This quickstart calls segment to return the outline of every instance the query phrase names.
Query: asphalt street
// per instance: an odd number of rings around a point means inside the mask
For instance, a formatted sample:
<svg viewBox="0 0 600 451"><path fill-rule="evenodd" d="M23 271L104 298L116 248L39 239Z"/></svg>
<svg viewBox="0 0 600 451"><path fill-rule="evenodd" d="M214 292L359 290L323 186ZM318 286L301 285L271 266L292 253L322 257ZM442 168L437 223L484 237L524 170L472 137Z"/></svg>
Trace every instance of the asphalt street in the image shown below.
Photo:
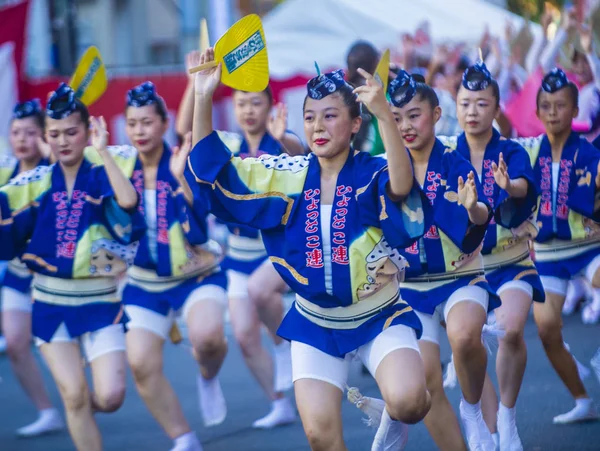
<svg viewBox="0 0 600 451"><path fill-rule="evenodd" d="M309 449L299 419L295 424L268 431L253 430L250 423L268 412L269 404L246 368L238 347L231 341L230 351L220 376L228 407L228 417L222 425L208 429L203 426L198 408L195 374L196 366L185 347L169 345L165 349L166 372L180 398L185 413L192 426L198 433L206 451L262 450L267 451L297 451ZM553 416L573 408L573 402L545 357L532 320L527 323L526 334L529 357L524 383L517 406L518 427L526 450L545 451L574 450L600 450L600 422L565 426L552 425ZM164 451L170 450L171 442L149 414L136 392L130 376L125 403L117 413L97 416L106 451L129 450ZM17 439L13 431L34 419L35 411L15 380L6 356L0 356L0 451L72 451L74 448L66 432L33 439ZM572 317L565 320L565 338L577 358L588 366L590 360L600 345L600 326L583 326L579 317ZM344 401L343 412L345 439L351 451L369 450L374 432L361 423L362 413L349 403ZM411 427L408 450L436 450L424 426L420 424ZM350 385L360 387L365 395L377 396L378 391L373 379L362 374L358 365L351 370ZM595 401L600 401L600 383L593 373L585 382ZM60 400L47 369L43 368L44 376L54 402L60 406ZM452 403L458 411L459 391L455 389L448 392ZM443 344L443 359L448 360L448 346Z"/></svg>

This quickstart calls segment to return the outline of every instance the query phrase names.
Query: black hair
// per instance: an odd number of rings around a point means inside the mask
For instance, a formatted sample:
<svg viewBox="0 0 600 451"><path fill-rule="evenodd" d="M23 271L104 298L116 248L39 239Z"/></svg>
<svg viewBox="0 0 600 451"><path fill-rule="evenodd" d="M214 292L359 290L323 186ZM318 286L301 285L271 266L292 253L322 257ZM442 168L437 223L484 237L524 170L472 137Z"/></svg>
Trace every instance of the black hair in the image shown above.
<svg viewBox="0 0 600 451"><path fill-rule="evenodd" d="M574 82L570 81L569 80L568 84L554 92L557 92L563 89L568 89L570 92L570 96L573 102L574 107L577 108L578 106L579 95L579 91L577 87ZM538 90L536 97L536 109L539 110L541 93L545 92L541 86Z"/></svg>
<svg viewBox="0 0 600 451"><path fill-rule="evenodd" d="M45 114L44 112L40 110L22 118L18 118L14 117L11 119L11 123L15 120L22 119L26 119L30 118L34 120L37 127L38 126L43 132L45 129Z"/></svg>
<svg viewBox="0 0 600 451"><path fill-rule="evenodd" d="M262 91L261 92L265 94L267 96L269 104L272 105L273 105L274 102L274 98L272 90L269 84L268 86ZM235 91L246 93L244 92L248 92L249 91L238 90L240 89L235 89L232 91L237 92Z"/></svg>
<svg viewBox="0 0 600 451"><path fill-rule="evenodd" d="M75 101L75 107L72 113L70 114L79 113L80 115L81 120L84 124L86 129L89 129L90 125L90 114L87 107L86 106L80 99L76 98Z"/></svg>
<svg viewBox="0 0 600 451"><path fill-rule="evenodd" d="M363 77L357 72L358 68L362 68L369 73L374 73L380 58L379 52L376 49L371 43L363 40L358 40L349 49L346 59L348 71L348 81L354 85L362 84Z"/></svg>
<svg viewBox="0 0 600 451"><path fill-rule="evenodd" d="M351 84L346 83L345 85L337 89L334 93L329 95L336 95L340 96L345 106L349 107L350 118L354 119L361 116L362 112L361 104L356 101L356 97L352 90L354 89ZM303 111L304 111L308 97L308 95L304 98L303 107Z"/></svg>
<svg viewBox="0 0 600 451"><path fill-rule="evenodd" d="M484 73L480 72L470 72L469 76L467 81L479 83L485 80L490 84L488 85L492 90L492 94L496 101L495 103L497 109L500 105L500 93L499 86L497 82L494 78L488 78ZM461 83L461 86L465 87Z"/></svg>
<svg viewBox="0 0 600 451"><path fill-rule="evenodd" d="M439 99L434 89L430 86L426 84L425 79L421 74L411 74L411 76L416 83L416 93L421 101L426 101L431 105L432 110L439 106Z"/></svg>
<svg viewBox="0 0 600 451"><path fill-rule="evenodd" d="M160 96L157 95L155 101L147 106L154 106L156 114L159 116L162 122L166 122L168 118L168 111L164 99ZM126 103L125 108L125 114L128 108L132 107L135 108L135 106Z"/></svg>

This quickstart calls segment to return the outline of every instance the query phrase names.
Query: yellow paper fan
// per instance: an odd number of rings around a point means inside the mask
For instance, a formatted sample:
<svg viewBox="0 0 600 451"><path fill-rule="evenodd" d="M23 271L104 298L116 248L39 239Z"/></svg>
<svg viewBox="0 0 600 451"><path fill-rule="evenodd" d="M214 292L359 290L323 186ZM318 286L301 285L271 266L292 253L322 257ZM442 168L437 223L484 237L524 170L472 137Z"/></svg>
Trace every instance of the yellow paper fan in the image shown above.
<svg viewBox="0 0 600 451"><path fill-rule="evenodd" d="M258 15L252 14L239 20L215 43L215 60L191 69L189 73L193 73L210 68L222 62L222 69L221 82L235 89L251 92L260 92L267 87L269 79L267 48L261 21Z"/></svg>
<svg viewBox="0 0 600 451"><path fill-rule="evenodd" d="M106 91L107 85L107 79L105 67L99 51L97 47L91 45L81 58L77 67L69 83L71 87L75 92L76 96L87 106L92 105Z"/></svg>
<svg viewBox="0 0 600 451"><path fill-rule="evenodd" d="M386 49L382 55L378 64L376 68L374 76L377 81L383 86L384 92L387 92L388 81L389 79L390 57L390 50Z"/></svg>

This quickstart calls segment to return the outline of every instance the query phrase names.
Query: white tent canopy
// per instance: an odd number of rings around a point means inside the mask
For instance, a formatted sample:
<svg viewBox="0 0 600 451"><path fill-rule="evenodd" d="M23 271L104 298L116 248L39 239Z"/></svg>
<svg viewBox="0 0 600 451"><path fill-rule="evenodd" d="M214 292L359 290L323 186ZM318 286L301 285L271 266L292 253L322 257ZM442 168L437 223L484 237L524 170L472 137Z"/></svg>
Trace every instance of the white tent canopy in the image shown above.
<svg viewBox="0 0 600 451"><path fill-rule="evenodd" d="M351 44L358 39L368 40L379 48L395 48L400 35L405 32L413 33L422 22L429 21L431 37L435 43L463 41L472 44L478 43L487 25L491 34L497 36L503 36L506 22L510 20L518 31L525 19L482 0L298 0L288 0L264 18L263 24L267 41L271 76L277 80L300 74L314 74L314 60L324 69L345 67L345 55ZM533 31L539 30L539 26L534 26Z"/></svg>

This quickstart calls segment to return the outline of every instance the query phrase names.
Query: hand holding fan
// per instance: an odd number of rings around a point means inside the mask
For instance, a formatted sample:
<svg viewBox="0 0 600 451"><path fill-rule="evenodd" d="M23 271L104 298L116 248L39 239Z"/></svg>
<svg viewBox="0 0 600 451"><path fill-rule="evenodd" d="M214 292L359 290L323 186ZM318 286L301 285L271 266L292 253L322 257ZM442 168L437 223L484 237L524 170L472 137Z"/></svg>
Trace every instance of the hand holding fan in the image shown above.
<svg viewBox="0 0 600 451"><path fill-rule="evenodd" d="M267 87L269 79L268 59L265 39L261 21L258 15L252 14L241 19L232 26L217 42L214 49L215 60L190 69L189 74L215 67L222 62L221 82L230 87L250 92L260 92Z"/></svg>

